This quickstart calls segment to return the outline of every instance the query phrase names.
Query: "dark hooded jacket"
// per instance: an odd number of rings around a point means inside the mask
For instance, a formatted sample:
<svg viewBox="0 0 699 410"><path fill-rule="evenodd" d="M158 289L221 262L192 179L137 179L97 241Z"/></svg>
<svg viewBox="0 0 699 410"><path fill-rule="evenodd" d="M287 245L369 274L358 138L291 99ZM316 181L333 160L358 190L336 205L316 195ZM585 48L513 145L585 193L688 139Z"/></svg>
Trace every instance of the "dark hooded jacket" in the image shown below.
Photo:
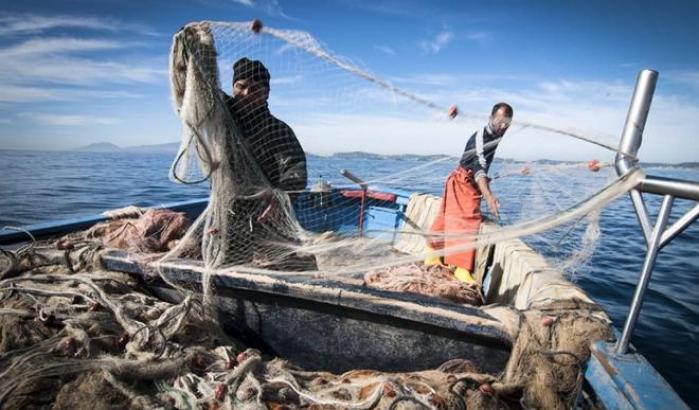
<svg viewBox="0 0 699 410"><path fill-rule="evenodd" d="M253 157L273 187L286 191L300 191L306 188L307 180L306 158L302 148L292 129L285 123L273 116L269 110L267 103L255 108L243 107L237 107L233 97L226 96L228 107L237 125L243 134L245 142ZM270 74L262 62L244 57L236 61L233 67L234 74L233 83L239 80L247 80L266 83L269 88Z"/></svg>
<svg viewBox="0 0 699 410"><path fill-rule="evenodd" d="M286 191L302 191L307 186L307 171L305 154L291 127L271 114L267 104L249 111L236 110L233 97L227 97L227 104L231 113L242 133L247 147L255 160L273 187Z"/></svg>

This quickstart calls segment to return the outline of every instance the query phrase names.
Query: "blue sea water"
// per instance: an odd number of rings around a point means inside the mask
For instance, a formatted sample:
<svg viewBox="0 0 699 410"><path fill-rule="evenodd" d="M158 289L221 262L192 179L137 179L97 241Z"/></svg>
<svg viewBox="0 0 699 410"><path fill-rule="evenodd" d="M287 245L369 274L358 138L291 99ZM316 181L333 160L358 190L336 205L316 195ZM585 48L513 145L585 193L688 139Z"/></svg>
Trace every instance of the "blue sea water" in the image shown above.
<svg viewBox="0 0 699 410"><path fill-rule="evenodd" d="M208 196L207 184L189 186L175 184L168 179L167 172L173 156L169 154L12 151L0 151L0 226L19 226L88 215L128 205L149 206ZM699 355L695 354L699 336L699 222L697 222L660 253L632 342L672 385L690 406L699 408L699 392L694 385L699 379ZM619 329L623 326L645 254L645 246L630 200L625 196L605 207L600 216L601 239L591 259L577 270L574 279L593 299L603 306ZM604 185L611 172L592 174L583 170L565 169L540 178L512 177L497 179L492 185L502 204L502 222L511 223L539 216L543 209L549 211L568 206ZM347 168L368 180L381 179L381 185L440 194L445 176L454 165L449 161L425 167L425 161L390 159L328 159L313 157L308 160L311 183L321 175L332 183L347 183L338 175L339 168ZM573 234L566 234L568 228L524 239L551 260L563 259L576 245L575 241L584 229L582 225L572 227ZM699 181L699 170L667 167L646 169L649 174ZM676 218L694 205L688 201L677 200L671 219ZM647 197L649 211L654 215L660 203L659 197ZM490 173L505 172L508 166L502 164ZM411 169L415 171L389 178L385 176Z"/></svg>

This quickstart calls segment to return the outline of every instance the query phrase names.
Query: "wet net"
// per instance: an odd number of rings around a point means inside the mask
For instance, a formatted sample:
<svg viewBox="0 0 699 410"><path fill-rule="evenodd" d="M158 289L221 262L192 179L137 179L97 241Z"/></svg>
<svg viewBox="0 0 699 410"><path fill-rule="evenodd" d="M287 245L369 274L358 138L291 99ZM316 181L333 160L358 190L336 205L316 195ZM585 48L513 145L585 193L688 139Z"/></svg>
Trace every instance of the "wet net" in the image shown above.
<svg viewBox="0 0 699 410"><path fill-rule="evenodd" d="M258 23L201 22L187 25L174 36L170 64L173 104L182 125L182 143L170 170L172 179L183 184L208 184L211 192L206 209L192 222L182 213L132 208L111 214L108 222L48 244L32 243L3 253L0 277L0 407L100 407L161 408L388 408L569 408L582 390L582 366L589 354L589 342L610 337L609 320L587 297L565 298L556 288L575 288L559 281L531 287L523 302L507 300L503 316L487 311L507 325L513 349L502 372L486 372L476 363L457 357L432 370L397 373L358 369L342 374L306 370L243 344L238 336L224 333L217 313L215 279L247 272L268 283L272 275L310 280L345 280L384 290L425 294L453 304L477 306L499 300L485 293L474 266L475 281L463 280L448 262L448 256L524 238L544 248L554 266L575 274L591 255L598 240L600 210L639 182L640 171L614 178L604 162L585 163L498 161L489 172L494 192L507 185L499 220L491 208L490 220L471 230L433 229L445 182L464 156L476 153L477 147L459 156L468 137L489 123L488 114L469 114L483 109L464 110L451 122L432 87L407 91L398 77L389 81L330 51L306 32L268 28ZM501 143L520 138L572 138L616 153L610 144L569 129L557 129L518 118L515 105L515 119ZM122 259L137 259L145 274L142 280L100 267L106 247L127 250ZM411 141L444 141L455 148L452 156L412 148ZM179 291L176 302L153 297L148 287L162 280ZM201 284L173 280L172 269L180 267L202 273ZM444 227L460 221L445 213ZM441 262L425 266L425 258Z"/></svg>
<svg viewBox="0 0 699 410"><path fill-rule="evenodd" d="M428 255L427 242L447 243L431 253L442 257L510 238L560 229L547 243L558 250L557 242L583 243L559 255L565 268L577 266L594 250L596 211L627 189L634 181L597 177L598 185L590 185L589 164L528 164L511 161L500 163L492 184L509 177L527 182L513 185L519 191L511 196L517 204L502 220L498 234L478 235L478 229L434 230L427 220L417 226L408 218L383 218L380 208L403 209L412 198L395 193L395 189L427 190L438 196L448 173L459 165L459 157L375 154L375 150L410 153L411 138L462 141L488 123L488 115L460 113L457 121L448 122L445 109L417 92L411 93L332 53L306 32L267 28L258 23L254 30L249 23L205 23L189 24L175 36L171 56L172 99L182 123L183 141L170 173L174 180L185 183L209 182L211 189L209 205L169 257L191 256L201 258L207 267L236 266L238 271L272 270L290 272L316 271L321 275L362 275L374 269L420 262ZM616 151L610 145L573 132L516 120L506 138L526 138L525 132L571 137ZM395 248L406 236L417 236L418 245L413 244L408 254ZM592 229L577 229L588 214ZM607 164L595 162L595 171ZM461 158L483 148L473 148ZM487 143L495 147L500 138ZM585 184L575 181L587 177Z"/></svg>

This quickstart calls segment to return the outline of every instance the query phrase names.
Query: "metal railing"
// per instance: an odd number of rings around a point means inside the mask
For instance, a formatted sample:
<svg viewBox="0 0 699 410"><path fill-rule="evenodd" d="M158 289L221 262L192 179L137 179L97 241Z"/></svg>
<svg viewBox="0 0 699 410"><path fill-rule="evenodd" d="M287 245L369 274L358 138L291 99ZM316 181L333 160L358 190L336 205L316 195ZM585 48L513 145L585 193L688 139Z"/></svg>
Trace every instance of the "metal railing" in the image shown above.
<svg viewBox="0 0 699 410"><path fill-rule="evenodd" d="M631 304L629 314L625 323L622 334L616 345L616 353L625 354L635 327L656 260L659 251L682 232L699 217L699 203L687 212L668 228L667 224L675 197L699 201L699 183L674 179L651 176L647 176L629 193L647 245L647 251L637 286ZM621 176L639 167L637 154L642 142L643 133L658 77L658 72L651 70L644 70L639 73L615 162L617 173ZM664 195L655 224L651 222L642 193Z"/></svg>

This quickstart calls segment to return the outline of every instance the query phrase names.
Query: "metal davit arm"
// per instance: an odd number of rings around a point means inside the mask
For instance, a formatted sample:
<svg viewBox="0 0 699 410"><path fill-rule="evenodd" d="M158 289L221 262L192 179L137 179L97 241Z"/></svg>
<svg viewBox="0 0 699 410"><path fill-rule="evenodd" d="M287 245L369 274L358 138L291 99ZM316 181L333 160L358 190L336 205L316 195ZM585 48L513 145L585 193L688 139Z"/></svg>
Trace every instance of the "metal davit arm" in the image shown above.
<svg viewBox="0 0 699 410"><path fill-rule="evenodd" d="M665 230L675 197L699 201L699 183L675 179L647 176L630 194L647 246L647 251L639 279L621 337L615 348L617 354L625 354L635 327L656 260L659 251L699 217L699 204L678 219L670 228ZM657 82L658 72L651 70L643 70L639 74L624 128L615 162L617 173L621 176L636 168L639 168L637 154L642 142L643 132ZM651 223L645 203L642 196L642 192L664 196L655 225Z"/></svg>

